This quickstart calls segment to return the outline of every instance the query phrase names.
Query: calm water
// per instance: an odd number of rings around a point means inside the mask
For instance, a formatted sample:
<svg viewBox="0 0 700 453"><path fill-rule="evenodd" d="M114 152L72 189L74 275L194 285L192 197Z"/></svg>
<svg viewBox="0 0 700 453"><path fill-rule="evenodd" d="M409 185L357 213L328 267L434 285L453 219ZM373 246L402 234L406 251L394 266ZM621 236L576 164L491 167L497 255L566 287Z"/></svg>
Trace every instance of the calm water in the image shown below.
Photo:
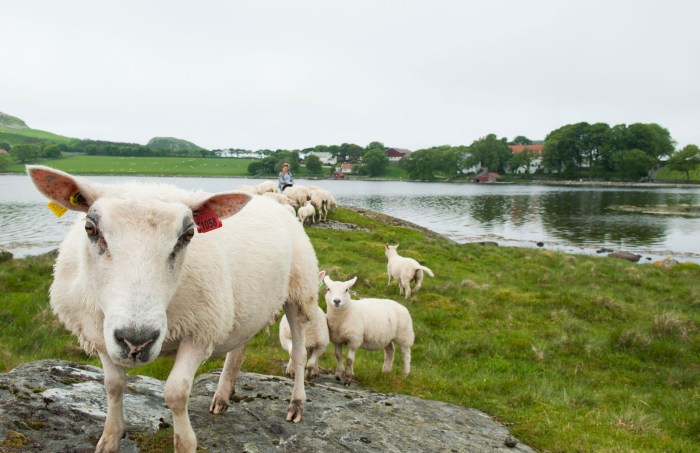
<svg viewBox="0 0 700 453"><path fill-rule="evenodd" d="M647 206L688 204L700 205L700 189L571 188L567 187L394 182L343 181L324 180L312 182L299 180L299 184L314 184L331 190L339 204L371 209L410 221L440 233L458 242L495 241L502 245L535 247L537 242L544 242L544 248L591 254L603 247L642 254L646 262L672 255L678 260L700 262L700 218L617 212L611 208L618 205ZM78 213L69 213L59 220L46 208L46 200L36 191L27 177L18 175L0 175L0 246L12 252L18 257L41 253L56 248ZM257 184L260 180L234 178L191 178L173 177L161 178L91 177L94 181L109 182L132 179L166 182L188 189L212 191L230 190L241 184Z"/></svg>

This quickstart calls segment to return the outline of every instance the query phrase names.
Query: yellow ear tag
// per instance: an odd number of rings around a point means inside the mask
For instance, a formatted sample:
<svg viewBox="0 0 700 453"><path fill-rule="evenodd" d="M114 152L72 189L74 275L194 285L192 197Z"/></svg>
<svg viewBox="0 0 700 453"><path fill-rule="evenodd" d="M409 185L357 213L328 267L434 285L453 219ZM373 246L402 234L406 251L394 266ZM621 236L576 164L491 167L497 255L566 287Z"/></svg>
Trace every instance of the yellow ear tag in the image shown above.
<svg viewBox="0 0 700 453"><path fill-rule="evenodd" d="M81 194L80 193L76 191L69 197L69 201L72 206L79 206L81 201L85 201Z"/></svg>
<svg viewBox="0 0 700 453"><path fill-rule="evenodd" d="M59 218L63 216L68 210L68 209L64 207L53 202L49 202L48 205L49 209Z"/></svg>

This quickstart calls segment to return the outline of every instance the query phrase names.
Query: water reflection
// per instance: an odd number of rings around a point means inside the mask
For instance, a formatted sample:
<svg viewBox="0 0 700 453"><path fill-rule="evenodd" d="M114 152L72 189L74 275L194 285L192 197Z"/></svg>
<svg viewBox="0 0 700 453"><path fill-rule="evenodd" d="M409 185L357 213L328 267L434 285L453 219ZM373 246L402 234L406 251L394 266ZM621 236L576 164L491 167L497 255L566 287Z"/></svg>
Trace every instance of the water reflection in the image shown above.
<svg viewBox="0 0 700 453"><path fill-rule="evenodd" d="M340 204L374 210L413 222L447 236L458 242L494 240L505 245L532 246L541 241L549 248L586 247L593 250L603 247L627 250L662 257L671 254L683 254L684 258L700 262L700 218L674 216L657 216L614 210L615 206L628 205L640 207L683 204L700 205L700 189L659 189L647 190L604 188L573 188L569 187L349 181L304 181L300 184L314 184L331 191ZM56 247L78 214L72 212L58 220L46 207L46 200L35 190L26 176L0 175L0 245L19 256L46 251ZM90 177L99 182L134 180L171 183L187 189L213 192L233 189L240 184L257 184L260 180L225 178L186 178Z"/></svg>

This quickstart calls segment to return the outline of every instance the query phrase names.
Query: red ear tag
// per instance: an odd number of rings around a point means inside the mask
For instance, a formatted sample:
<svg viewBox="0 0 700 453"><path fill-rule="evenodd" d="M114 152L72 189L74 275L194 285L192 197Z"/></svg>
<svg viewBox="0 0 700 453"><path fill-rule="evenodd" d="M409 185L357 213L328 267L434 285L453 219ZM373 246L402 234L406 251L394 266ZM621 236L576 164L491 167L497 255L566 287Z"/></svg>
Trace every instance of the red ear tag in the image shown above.
<svg viewBox="0 0 700 453"><path fill-rule="evenodd" d="M209 208L205 206L196 211L193 212L194 216L194 220L197 226L198 233L204 233L221 227L222 223L219 219L217 215Z"/></svg>

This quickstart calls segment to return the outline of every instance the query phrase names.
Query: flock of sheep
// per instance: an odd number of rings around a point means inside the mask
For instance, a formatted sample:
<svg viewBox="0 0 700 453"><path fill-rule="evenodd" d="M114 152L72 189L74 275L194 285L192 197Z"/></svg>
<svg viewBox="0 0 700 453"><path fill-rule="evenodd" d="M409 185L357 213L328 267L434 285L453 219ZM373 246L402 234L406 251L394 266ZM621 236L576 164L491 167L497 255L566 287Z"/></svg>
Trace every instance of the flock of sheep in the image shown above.
<svg viewBox="0 0 700 453"><path fill-rule="evenodd" d="M356 280L334 281L319 268L315 251L303 227L305 220L323 219L337 205L331 193L318 187L293 186L280 195L271 181L229 192L210 193L186 191L170 185L133 183L103 184L44 166L27 166L27 172L37 189L50 200L49 207L59 216L69 209L86 214L72 225L58 251L50 293L50 305L64 326L75 335L84 351L101 359L108 407L103 433L96 446L96 452L116 452L126 432L123 398L127 387L126 368L148 363L162 354L177 354L163 391L164 401L172 412L175 452L196 452L197 440L188 415L188 403L194 377L199 365L215 354L227 354L209 411L217 415L227 410L248 341L283 309L285 313L280 326L280 342L291 356L285 372L295 377L286 420L299 423L306 399L304 378L319 375L318 360L331 341L335 346L337 378L347 385L352 381L356 349L384 349L384 372L391 371L395 343L402 352L404 375L409 375L414 333L409 309L393 300L376 298L353 300L349 292ZM433 276L432 271L411 258L401 257L388 243L385 249L389 286L394 278L407 299L420 288L424 273ZM326 313L318 305L319 282L325 283ZM346 366L342 359L342 345L347 345ZM298 206L295 218L285 210Z"/></svg>
<svg viewBox="0 0 700 453"><path fill-rule="evenodd" d="M303 224L310 223L321 222L326 220L328 212L337 209L337 203L331 192L320 187L312 185L302 185L296 184L285 189L282 193L278 193L277 184L273 181L267 180L255 185L240 185L236 187L236 190L244 191L253 195L260 195L269 197L276 201L292 214L298 217L299 221Z"/></svg>

